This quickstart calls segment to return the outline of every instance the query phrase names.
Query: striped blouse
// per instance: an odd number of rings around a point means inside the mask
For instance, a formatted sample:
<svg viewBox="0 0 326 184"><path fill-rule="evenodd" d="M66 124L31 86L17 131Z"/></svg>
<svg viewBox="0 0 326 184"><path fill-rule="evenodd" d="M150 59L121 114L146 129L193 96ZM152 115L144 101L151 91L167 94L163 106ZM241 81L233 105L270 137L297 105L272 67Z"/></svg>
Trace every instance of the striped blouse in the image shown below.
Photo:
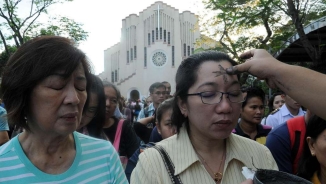
<svg viewBox="0 0 326 184"><path fill-rule="evenodd" d="M35 167L25 154L20 144L17 136L7 143L0 147L0 183L76 183L113 183L115 184L128 183L126 178L118 155L109 141L96 139L76 132L73 132L76 149L76 155L72 164L68 170L63 173L54 175L45 173Z"/></svg>
<svg viewBox="0 0 326 184"><path fill-rule="evenodd" d="M224 167L223 176L221 183L228 184L238 184L244 181L245 179L241 172L243 167L245 166L249 168L271 169L276 170L278 169L277 165L269 150L264 146L254 141L234 134L230 134L226 141L226 158ZM183 127L178 135L175 135L158 143L160 145L167 151L175 167L175 171L174 175L179 175L183 184L215 184L213 179L206 170L199 160L195 152L188 136L187 130ZM153 148L149 148L140 154L139 160L136 167L133 172L131 178L131 184L168 184L172 183L160 155L157 150Z"/></svg>

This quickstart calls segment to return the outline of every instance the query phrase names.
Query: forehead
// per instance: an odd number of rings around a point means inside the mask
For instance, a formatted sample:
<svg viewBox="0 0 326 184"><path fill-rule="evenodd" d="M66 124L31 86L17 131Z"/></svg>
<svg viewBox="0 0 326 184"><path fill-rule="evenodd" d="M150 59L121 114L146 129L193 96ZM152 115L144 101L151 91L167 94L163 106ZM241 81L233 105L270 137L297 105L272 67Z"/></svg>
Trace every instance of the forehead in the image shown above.
<svg viewBox="0 0 326 184"><path fill-rule="evenodd" d="M165 88L163 87L157 87L159 88L154 88L154 92L159 91L165 91Z"/></svg>
<svg viewBox="0 0 326 184"><path fill-rule="evenodd" d="M233 65L227 61L222 60L224 61L222 61L217 62L213 61L206 61L200 65L197 71L197 78L193 86L191 87L198 87L206 83L209 84L217 86L227 86L232 85L235 83L239 84L238 80L236 75L229 75L225 74L225 70Z"/></svg>
<svg viewBox="0 0 326 184"><path fill-rule="evenodd" d="M107 87L104 87L104 91L106 96L113 97L117 97L117 94L114 88L109 86L105 86Z"/></svg>

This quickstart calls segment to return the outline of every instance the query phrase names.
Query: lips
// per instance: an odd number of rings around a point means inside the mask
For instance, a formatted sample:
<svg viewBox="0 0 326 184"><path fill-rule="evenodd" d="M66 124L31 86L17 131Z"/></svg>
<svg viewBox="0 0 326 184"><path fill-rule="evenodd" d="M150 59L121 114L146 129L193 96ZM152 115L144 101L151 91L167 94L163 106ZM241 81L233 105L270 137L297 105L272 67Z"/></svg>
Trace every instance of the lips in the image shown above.
<svg viewBox="0 0 326 184"><path fill-rule="evenodd" d="M72 113L68 113L62 116L62 118L73 118L77 117L78 113L79 112L76 112Z"/></svg>

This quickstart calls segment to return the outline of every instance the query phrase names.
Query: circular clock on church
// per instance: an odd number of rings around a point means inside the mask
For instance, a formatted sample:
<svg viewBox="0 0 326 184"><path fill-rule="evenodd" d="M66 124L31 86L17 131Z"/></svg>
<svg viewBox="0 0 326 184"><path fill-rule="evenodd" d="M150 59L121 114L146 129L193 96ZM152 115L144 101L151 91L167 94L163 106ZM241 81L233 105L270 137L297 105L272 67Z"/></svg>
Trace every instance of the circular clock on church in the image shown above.
<svg viewBox="0 0 326 184"><path fill-rule="evenodd" d="M159 51L155 53L154 53L152 57L152 62L153 60L154 65L159 66L163 66L166 62L167 59L165 54L163 52Z"/></svg>

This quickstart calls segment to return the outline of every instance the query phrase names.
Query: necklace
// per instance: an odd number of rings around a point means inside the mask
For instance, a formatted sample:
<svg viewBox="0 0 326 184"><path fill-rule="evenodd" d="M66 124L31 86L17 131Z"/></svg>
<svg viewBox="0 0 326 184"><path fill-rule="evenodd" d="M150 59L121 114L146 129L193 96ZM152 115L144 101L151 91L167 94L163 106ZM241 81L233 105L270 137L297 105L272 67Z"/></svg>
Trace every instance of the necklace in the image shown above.
<svg viewBox="0 0 326 184"><path fill-rule="evenodd" d="M219 168L217 172L214 172L209 166L205 160L196 150L195 148L195 150L196 154L200 157L199 159L202 164L202 160L204 163L210 171L211 172L212 172L214 176L213 180L214 178L215 183L217 183L221 181L223 176L223 174L221 170L222 162L224 161L225 155L225 150L222 157L222 158L220 162Z"/></svg>

